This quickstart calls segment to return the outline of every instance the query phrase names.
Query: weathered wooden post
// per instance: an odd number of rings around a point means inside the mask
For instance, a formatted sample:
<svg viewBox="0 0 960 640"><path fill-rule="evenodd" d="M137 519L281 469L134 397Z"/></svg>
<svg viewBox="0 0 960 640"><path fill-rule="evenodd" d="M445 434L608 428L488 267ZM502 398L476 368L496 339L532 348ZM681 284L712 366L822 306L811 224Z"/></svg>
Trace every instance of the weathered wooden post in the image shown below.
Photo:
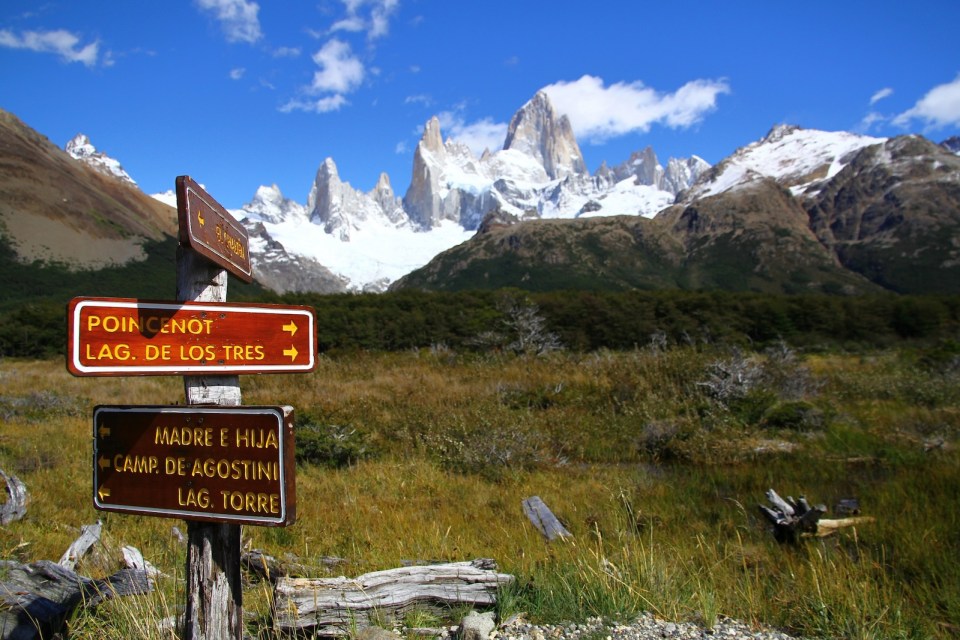
<svg viewBox="0 0 960 640"><path fill-rule="evenodd" d="M96 509L140 515L182 518L188 521L188 549L186 561L186 608L182 623L182 638L192 640L240 640L243 635L240 544L241 526L290 526L296 519L293 407L287 406L242 407L238 375L268 373L305 373L316 369L316 320L312 308L282 305L239 305L226 303L228 272L252 282L247 233L240 223L188 176L177 177L179 232L176 301L164 302L116 298L74 298L68 306L67 369L76 376L183 375L186 405L100 405L93 411L93 502Z"/></svg>
<svg viewBox="0 0 960 640"><path fill-rule="evenodd" d="M187 521L188 543L186 562L186 607L182 623L181 638L187 640L242 639L242 592L240 570L240 553L241 525ZM177 259L177 301L226 302L228 276L227 271L204 259L191 249L179 245ZM241 394L238 376L184 376L185 402L190 405L209 404L236 406L241 405Z"/></svg>

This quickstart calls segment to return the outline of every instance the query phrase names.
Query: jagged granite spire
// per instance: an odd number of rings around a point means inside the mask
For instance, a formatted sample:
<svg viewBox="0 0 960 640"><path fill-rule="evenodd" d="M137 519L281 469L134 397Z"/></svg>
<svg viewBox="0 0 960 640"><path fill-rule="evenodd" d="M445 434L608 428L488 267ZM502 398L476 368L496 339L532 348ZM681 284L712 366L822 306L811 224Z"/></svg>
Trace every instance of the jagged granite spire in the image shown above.
<svg viewBox="0 0 960 640"><path fill-rule="evenodd" d="M509 124L504 149L515 149L533 157L540 161L550 178L555 179L562 178L572 174L584 174L588 173L581 153L568 118L564 116L558 116L545 92L539 90L535 96L515 113Z"/></svg>

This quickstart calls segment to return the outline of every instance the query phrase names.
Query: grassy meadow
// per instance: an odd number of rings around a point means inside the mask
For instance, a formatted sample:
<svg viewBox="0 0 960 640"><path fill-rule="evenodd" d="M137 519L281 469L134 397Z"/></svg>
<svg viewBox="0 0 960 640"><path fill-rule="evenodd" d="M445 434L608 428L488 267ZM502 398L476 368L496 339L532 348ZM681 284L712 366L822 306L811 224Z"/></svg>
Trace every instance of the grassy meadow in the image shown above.
<svg viewBox="0 0 960 640"><path fill-rule="evenodd" d="M624 621L642 611L711 625L721 615L781 628L796 635L856 638L947 638L960 634L960 377L960 349L953 343L858 353L798 353L782 345L762 350L658 343L625 351L555 352L539 357L455 352L442 346L391 353L359 352L322 357L314 374L240 377L244 404L290 404L297 410L297 523L289 528L243 527L245 545L300 565L305 575L358 574L414 561L493 559L518 581L499 595L498 614L526 612L533 621L558 622L597 616ZM76 615L70 623L70 638L165 637L155 625L182 607L184 548L170 532L183 521L96 512L91 499L92 409L95 404L171 404L183 401L181 378L72 378L61 361L0 360L0 468L23 479L32 497L26 518L0 529L0 559L57 561L85 523L104 522L104 542L78 566L83 574L101 578L119 569L120 546L134 545L165 574L149 597L127 598ZM875 522L793 545L776 543L757 507L770 487L829 507L853 497ZM522 514L521 500L538 494L573 534L573 538L547 543ZM244 606L251 632L269 638L270 586L249 578ZM324 560L331 556L345 561L332 570Z"/></svg>

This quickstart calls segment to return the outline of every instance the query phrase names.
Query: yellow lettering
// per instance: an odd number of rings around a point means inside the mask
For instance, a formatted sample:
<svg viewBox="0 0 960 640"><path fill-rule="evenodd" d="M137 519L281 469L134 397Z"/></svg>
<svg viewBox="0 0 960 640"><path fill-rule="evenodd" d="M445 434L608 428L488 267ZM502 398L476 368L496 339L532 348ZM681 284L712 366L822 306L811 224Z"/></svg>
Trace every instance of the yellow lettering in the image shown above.
<svg viewBox="0 0 960 640"><path fill-rule="evenodd" d="M254 492L244 492L220 490L223 508L239 512L280 514L280 496L276 494L270 494Z"/></svg>
<svg viewBox="0 0 960 640"><path fill-rule="evenodd" d="M178 488L178 504L181 506L191 506L206 509L211 505L209 493L208 489L203 489L195 490L189 487L185 497L182 488Z"/></svg>
<svg viewBox="0 0 960 640"><path fill-rule="evenodd" d="M129 456L121 454L114 455L113 464L116 471L126 473L137 473L150 474L159 473L159 462L157 457L153 456L141 456L137 455Z"/></svg>
<svg viewBox="0 0 960 640"><path fill-rule="evenodd" d="M213 428L189 427L158 427L155 431L154 444L169 445L179 445L212 446L213 440Z"/></svg>
<svg viewBox="0 0 960 640"><path fill-rule="evenodd" d="M182 457L175 458L171 457L166 457L165 460L164 470L166 475L178 475L182 476L186 475L186 459Z"/></svg>

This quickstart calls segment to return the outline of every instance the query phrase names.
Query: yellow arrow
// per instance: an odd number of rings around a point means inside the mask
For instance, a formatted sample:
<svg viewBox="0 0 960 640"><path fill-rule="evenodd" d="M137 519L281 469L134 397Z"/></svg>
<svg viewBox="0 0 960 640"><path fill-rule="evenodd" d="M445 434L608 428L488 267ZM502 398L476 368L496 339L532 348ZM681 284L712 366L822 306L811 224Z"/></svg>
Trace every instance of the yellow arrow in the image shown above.
<svg viewBox="0 0 960 640"><path fill-rule="evenodd" d="M283 351L283 355L292 357L291 358L292 363L296 358L299 353L293 345L290 349L286 349Z"/></svg>
<svg viewBox="0 0 960 640"><path fill-rule="evenodd" d="M106 488L102 488L98 489L98 495L101 500L102 500L106 497L110 497L111 493L110 489Z"/></svg>
<svg viewBox="0 0 960 640"><path fill-rule="evenodd" d="M201 226L201 227L205 225L205 220L202 214L202 211L198 211L197 216L198 221Z"/></svg>
<svg viewBox="0 0 960 640"><path fill-rule="evenodd" d="M110 468L111 464L110 459L104 456L101 456L98 462L99 467L102 469Z"/></svg>
<svg viewBox="0 0 960 640"><path fill-rule="evenodd" d="M294 336L298 329L297 325L291 320L290 323L285 325L282 327L283 331L287 331L290 332L292 338Z"/></svg>
<svg viewBox="0 0 960 640"><path fill-rule="evenodd" d="M98 435L99 434L101 438L109 437L111 435L111 431L109 427L101 426L98 431Z"/></svg>

